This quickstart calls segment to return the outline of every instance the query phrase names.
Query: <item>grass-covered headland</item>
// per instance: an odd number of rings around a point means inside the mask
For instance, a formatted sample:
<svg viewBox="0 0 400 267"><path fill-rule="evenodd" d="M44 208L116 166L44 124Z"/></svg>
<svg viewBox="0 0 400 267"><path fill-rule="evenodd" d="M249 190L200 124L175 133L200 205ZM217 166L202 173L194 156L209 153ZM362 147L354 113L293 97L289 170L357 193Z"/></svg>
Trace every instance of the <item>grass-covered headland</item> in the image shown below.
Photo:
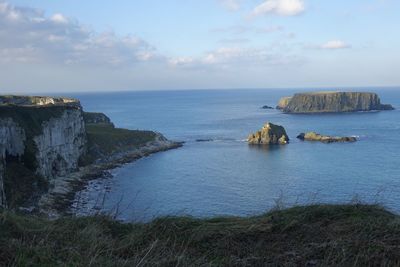
<svg viewBox="0 0 400 267"><path fill-rule="evenodd" d="M37 217L16 214L8 211L0 212L0 266L398 266L400 262L400 217L377 206L359 205L317 205L270 212L261 216L246 218L218 218L202 220L184 217L161 218L147 224L123 224L106 217L95 217L79 218L67 217L52 221Z"/></svg>

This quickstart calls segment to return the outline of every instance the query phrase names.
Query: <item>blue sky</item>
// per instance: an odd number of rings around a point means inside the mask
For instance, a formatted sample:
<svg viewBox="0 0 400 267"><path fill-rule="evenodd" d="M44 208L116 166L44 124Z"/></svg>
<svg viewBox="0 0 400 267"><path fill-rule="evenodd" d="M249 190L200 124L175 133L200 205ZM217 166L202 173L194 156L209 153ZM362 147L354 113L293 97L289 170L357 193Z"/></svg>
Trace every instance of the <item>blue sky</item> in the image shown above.
<svg viewBox="0 0 400 267"><path fill-rule="evenodd" d="M392 0L337 0L333 1L305 0L156 0L137 1L119 0L114 1L42 0L24 0L0 1L0 68L0 90L6 92L147 90L177 89L326 87L379 86L400 86L400 75L396 74L400 66L400 37L398 33L400 1Z"/></svg>

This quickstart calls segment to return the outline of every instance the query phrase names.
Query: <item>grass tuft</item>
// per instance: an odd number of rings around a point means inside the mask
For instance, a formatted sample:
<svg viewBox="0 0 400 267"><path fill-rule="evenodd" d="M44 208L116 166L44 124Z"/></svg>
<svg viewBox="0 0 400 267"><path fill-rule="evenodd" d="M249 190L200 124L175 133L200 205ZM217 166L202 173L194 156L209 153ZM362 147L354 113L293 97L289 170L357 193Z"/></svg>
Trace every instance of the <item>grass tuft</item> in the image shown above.
<svg viewBox="0 0 400 267"><path fill-rule="evenodd" d="M7 211L0 213L0 265L9 266L29 266L33 265L48 266L210 266L263 266L268 265L291 266L391 266L400 264L400 222L399 217L377 206L359 205L315 205L270 212L261 216L246 218L217 218L201 220L188 217L171 217L161 218L146 224L123 224L103 216L81 218L67 217L54 221L49 221L39 217L17 215Z"/></svg>

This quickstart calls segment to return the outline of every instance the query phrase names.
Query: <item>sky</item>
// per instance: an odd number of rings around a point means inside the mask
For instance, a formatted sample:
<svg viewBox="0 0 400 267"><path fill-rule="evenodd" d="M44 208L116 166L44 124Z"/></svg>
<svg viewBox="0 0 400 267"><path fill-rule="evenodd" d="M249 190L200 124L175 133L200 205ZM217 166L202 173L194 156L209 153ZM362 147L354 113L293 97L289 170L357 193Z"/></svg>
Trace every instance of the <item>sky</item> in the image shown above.
<svg viewBox="0 0 400 267"><path fill-rule="evenodd" d="M0 93L151 90L212 89L243 88L319 88L379 86L400 86L400 31L400 1L396 0L180 0L116 0L112 1L90 0L22 0L6 1L0 0Z"/></svg>

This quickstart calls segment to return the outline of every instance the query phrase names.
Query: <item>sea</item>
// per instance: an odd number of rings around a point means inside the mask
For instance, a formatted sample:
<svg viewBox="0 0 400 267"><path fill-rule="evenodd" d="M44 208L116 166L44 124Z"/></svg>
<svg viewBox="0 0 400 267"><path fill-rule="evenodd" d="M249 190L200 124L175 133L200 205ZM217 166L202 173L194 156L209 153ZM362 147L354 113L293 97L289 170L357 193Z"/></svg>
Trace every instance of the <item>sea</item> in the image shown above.
<svg viewBox="0 0 400 267"><path fill-rule="evenodd" d="M185 142L182 148L154 154L110 171L111 175L91 181L83 190L77 193L72 208L73 213L79 216L97 213L104 213L122 221L143 222L166 216L191 216L201 218L220 216L256 216L269 211L299 205L365 203L382 205L394 212L400 213L400 88L353 88L346 91L365 91L378 93L383 103L393 104L397 111L363 112L336 114L298 115L285 114L275 109L261 109L265 105L275 107L281 97L300 92L319 90L291 89L197 90L84 93L69 95L80 99L85 111L102 112L111 118L117 127L132 129L152 130L164 134L168 139ZM278 146L249 146L246 141L248 135L260 129L267 121L284 126L290 138L290 144ZM332 143L304 142L297 139L296 135L308 131L315 131L321 134L343 136L356 136L359 142L351 143Z"/></svg>

